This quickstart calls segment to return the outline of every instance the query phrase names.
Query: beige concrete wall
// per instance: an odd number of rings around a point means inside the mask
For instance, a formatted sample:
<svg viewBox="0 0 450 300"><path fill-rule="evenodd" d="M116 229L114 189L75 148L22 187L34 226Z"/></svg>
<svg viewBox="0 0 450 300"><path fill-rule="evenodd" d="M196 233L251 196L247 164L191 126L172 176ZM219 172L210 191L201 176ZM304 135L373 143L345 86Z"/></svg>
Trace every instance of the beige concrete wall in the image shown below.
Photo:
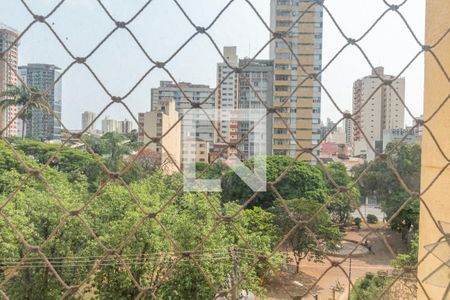
<svg viewBox="0 0 450 300"><path fill-rule="evenodd" d="M450 84L431 54L425 54L425 96L424 117L426 121L450 93ZM427 0L426 13L426 45L433 45L450 27L450 6L448 0ZM450 171L448 167L433 185L423 196L424 201L430 209L432 215L435 219L449 222L450 216L450 200L449 193ZM446 161L442 156L427 130L424 129L422 147L422 165L421 186L422 192L446 165ZM446 156L450 156L450 103L447 103L435 117L427 124L435 136ZM438 230L426 208L422 203L421 208L420 227L419 260L427 253L423 246L436 242L442 235ZM437 46L432 50L440 60L447 73L450 73L450 36L449 35ZM419 279L422 280L440 265L440 261L430 254L419 267L418 272ZM426 292L431 299L442 299L445 288L423 283ZM418 299L429 299L419 288L418 293Z"/></svg>
<svg viewBox="0 0 450 300"><path fill-rule="evenodd" d="M170 132L162 138L160 142L166 150L163 149L159 144L151 143L148 148L161 154L161 160L164 166L162 167L169 173L177 172L180 167L181 161L181 123L176 123L179 118L179 113L175 110L175 101L166 101L163 110L148 112L144 114L144 131L151 137L159 137L168 132ZM149 138L144 135L144 142L145 144L149 142Z"/></svg>

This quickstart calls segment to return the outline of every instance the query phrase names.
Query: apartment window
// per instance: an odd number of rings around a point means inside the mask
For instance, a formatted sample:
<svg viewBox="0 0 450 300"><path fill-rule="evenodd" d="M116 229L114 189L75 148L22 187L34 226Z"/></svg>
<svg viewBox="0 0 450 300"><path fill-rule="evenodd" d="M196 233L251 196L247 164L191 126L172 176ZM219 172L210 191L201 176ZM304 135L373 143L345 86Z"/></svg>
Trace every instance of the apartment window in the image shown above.
<svg viewBox="0 0 450 300"><path fill-rule="evenodd" d="M285 20L277 20L276 22L276 26L285 27L289 27L291 25L291 21Z"/></svg>
<svg viewBox="0 0 450 300"><path fill-rule="evenodd" d="M276 13L277 16L289 16L291 15L291 11L289 10L277 10Z"/></svg>
<svg viewBox="0 0 450 300"><path fill-rule="evenodd" d="M276 64L275 67L276 70L288 70L290 66L291 65L286 64Z"/></svg>
<svg viewBox="0 0 450 300"><path fill-rule="evenodd" d="M275 86L275 91L289 91L289 86Z"/></svg>
<svg viewBox="0 0 450 300"><path fill-rule="evenodd" d="M287 134L288 132L286 128L282 129L284 128L275 128L274 131L275 134Z"/></svg>
<svg viewBox="0 0 450 300"><path fill-rule="evenodd" d="M276 59L291 59L291 53L276 53Z"/></svg>
<svg viewBox="0 0 450 300"><path fill-rule="evenodd" d="M275 75L275 80L280 81L288 81L289 79L289 75Z"/></svg>
<svg viewBox="0 0 450 300"><path fill-rule="evenodd" d="M283 41L279 42L276 42L276 46L274 47L279 48L288 48L288 45Z"/></svg>

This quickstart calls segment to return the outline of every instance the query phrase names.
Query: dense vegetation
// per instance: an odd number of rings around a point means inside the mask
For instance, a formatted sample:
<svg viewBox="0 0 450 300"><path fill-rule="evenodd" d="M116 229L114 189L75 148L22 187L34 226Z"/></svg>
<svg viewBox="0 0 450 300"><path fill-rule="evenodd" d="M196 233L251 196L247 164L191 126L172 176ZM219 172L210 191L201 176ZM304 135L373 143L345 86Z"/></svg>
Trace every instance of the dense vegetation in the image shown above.
<svg viewBox="0 0 450 300"><path fill-rule="evenodd" d="M394 215L404 202L410 198L410 196L405 189L406 188L413 192L420 192L420 180L421 150L419 145L415 145L401 144L387 160L377 160L371 165L359 182L359 187L360 191L363 196L376 196L389 220ZM402 233L402 237L405 241L410 239L418 229L419 211L419 199L414 196L411 200L390 223L392 229ZM368 167L367 163L353 168L353 173L355 178L359 177L362 172ZM394 148L395 144L387 144L387 152ZM397 170L398 174L402 179L401 182L393 170Z"/></svg>
<svg viewBox="0 0 450 300"><path fill-rule="evenodd" d="M106 176L102 164L117 172L133 157L133 150L123 137L112 135L99 139L89 139L89 147L94 153L30 140L14 140L9 144L0 141L0 199L1 211L5 218L0 218L0 281L6 278L17 261L23 259L23 264L4 288L12 299L57 299L65 292L62 283L72 287L82 283L79 289L103 299L128 299L136 297L140 291L138 286L148 287L157 296L164 299L211 299L217 290L227 290L238 281L240 290L247 289L258 294L264 294L264 281L286 260L279 252L272 253L276 244L293 224L287 221L286 212L275 199L270 199L271 205L252 205L244 209L235 217L219 223L221 216L236 215L244 196L223 202L219 193L182 193L174 196L182 184L182 176L168 176L159 170L137 167L131 168L126 187L119 178ZM288 185L281 188L295 217L301 220L309 219L329 196L321 171L300 163L294 171L297 178L290 178L286 184L297 185L305 178L309 178L311 184L317 179L314 186L288 194ZM335 248L340 240L339 230L331 223L331 216L324 210L311 224L310 229L319 237L320 244L313 243L311 239L301 238L306 229L299 229L288 242L302 258L308 256L321 260L321 250ZM219 164L207 172L206 176L231 176L228 168ZM255 254L268 258L273 268L263 261L255 260ZM60 278L56 277L43 258L45 255ZM40 170L40 175L31 176L29 170ZM281 160L278 156L271 160ZM199 171L205 168L198 165Z"/></svg>
<svg viewBox="0 0 450 300"><path fill-rule="evenodd" d="M265 294L264 282L285 263L287 258L281 251L287 250L293 253L298 273L302 259L322 260L324 252L335 250L339 246L341 235L337 226L349 223L351 213L359 198L359 190L351 185L352 179L342 164L336 163L330 164L324 169L281 156L268 156L267 161L267 178L276 188L279 194L270 189L257 195L251 202L246 201L253 193L225 164L218 163L210 167L203 164L197 165L197 174L204 172L206 178L222 178L223 193L179 193L183 184L181 175L168 176L158 168L158 156L148 151L137 152L140 146L133 135L108 134L100 138L88 137L86 151L24 139L14 139L0 142L0 281L15 274L3 288L11 299L58 299L65 291L63 284L74 287L80 284L79 290L102 299L132 299L141 293L139 287L146 287L160 299L212 299L217 292L229 290L234 284L239 283L239 290L247 289L257 294ZM379 195L387 212L393 210L387 200L398 196L401 191L390 186L390 194L386 194L370 180L361 187L361 194L374 193ZM403 168L401 172L414 175L414 149L404 149L393 162ZM412 266L416 254L406 253L392 264ZM381 171L390 176L385 165L378 165L372 170L371 180L379 179ZM120 172L129 162L134 162L123 177L111 176L104 171ZM11 267L23 259L22 266L13 274ZM308 221L307 228L295 223ZM251 160L244 163L250 167L254 164ZM281 248L277 243L286 237ZM399 215L401 219L417 217ZM326 203L328 209L319 209ZM50 262L54 271L46 266ZM40 170L40 176L32 170ZM408 165L404 159L412 160Z"/></svg>

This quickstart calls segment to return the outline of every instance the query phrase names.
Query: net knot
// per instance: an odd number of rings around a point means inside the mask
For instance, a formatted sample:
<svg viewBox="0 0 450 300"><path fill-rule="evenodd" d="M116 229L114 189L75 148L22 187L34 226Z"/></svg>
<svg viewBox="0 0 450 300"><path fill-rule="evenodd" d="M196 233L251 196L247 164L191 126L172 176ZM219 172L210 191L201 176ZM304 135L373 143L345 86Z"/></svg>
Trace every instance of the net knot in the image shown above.
<svg viewBox="0 0 450 300"><path fill-rule="evenodd" d="M207 31L206 30L204 27L198 26L197 25L196 29L198 33L203 34Z"/></svg>
<svg viewBox="0 0 450 300"><path fill-rule="evenodd" d="M339 261L331 261L331 266L334 267L338 267L340 265Z"/></svg>
<svg viewBox="0 0 450 300"><path fill-rule="evenodd" d="M427 45L422 45L422 50L425 51L430 51L431 50L431 46Z"/></svg>
<svg viewBox="0 0 450 300"><path fill-rule="evenodd" d="M82 133L80 132L76 132L78 133L72 133L71 135L73 139L80 139L82 137Z"/></svg>
<svg viewBox="0 0 450 300"><path fill-rule="evenodd" d="M115 23L118 28L125 28L126 24L126 23L122 21L118 21Z"/></svg>
<svg viewBox="0 0 450 300"><path fill-rule="evenodd" d="M115 180L113 179L118 179L120 176L121 175L117 172L112 172L110 171L108 175L109 175L110 179Z"/></svg>
<svg viewBox="0 0 450 300"><path fill-rule="evenodd" d="M310 73L308 76L308 78L313 80L317 79L318 75L317 73Z"/></svg>
<svg viewBox="0 0 450 300"><path fill-rule="evenodd" d="M158 213L150 213L146 216L150 219L152 219L156 218L157 214Z"/></svg>
<svg viewBox="0 0 450 300"><path fill-rule="evenodd" d="M160 143L160 140L162 140L158 137L154 137L150 138L150 139L152 143L156 143L156 144Z"/></svg>
<svg viewBox="0 0 450 300"><path fill-rule="evenodd" d="M383 160L387 160L388 157L387 154L383 153L377 153L377 155L376 155L379 159L385 161Z"/></svg>
<svg viewBox="0 0 450 300"><path fill-rule="evenodd" d="M227 223L231 223L233 219L231 216L223 216L222 218L223 222Z"/></svg>
<svg viewBox="0 0 450 300"><path fill-rule="evenodd" d="M273 107L269 107L271 108L267 108L267 112L271 114L275 113L276 111L277 113L277 108Z"/></svg>
<svg viewBox="0 0 450 300"><path fill-rule="evenodd" d="M398 11L399 7L399 5L393 4L391 4L390 7L391 10L394 11Z"/></svg>
<svg viewBox="0 0 450 300"><path fill-rule="evenodd" d="M256 258L261 262L267 262L268 258L269 257L262 255L260 255Z"/></svg>
<svg viewBox="0 0 450 300"><path fill-rule="evenodd" d="M236 67L233 69L236 74L239 74L243 72L243 69L238 67Z"/></svg>
<svg viewBox="0 0 450 300"><path fill-rule="evenodd" d="M81 64L85 63L86 62L86 58L84 57L76 57L75 59L76 63Z"/></svg>
<svg viewBox="0 0 450 300"><path fill-rule="evenodd" d="M30 168L29 173L32 177L39 177L40 173L40 171L35 169L31 169Z"/></svg>
<svg viewBox="0 0 450 300"><path fill-rule="evenodd" d="M195 109L200 108L201 108L201 106L199 102L193 102L192 104L191 102L191 107Z"/></svg>
<svg viewBox="0 0 450 300"><path fill-rule="evenodd" d="M273 33L273 37L276 39L280 39L286 36L286 32L281 31L277 31Z"/></svg>
<svg viewBox="0 0 450 300"><path fill-rule="evenodd" d="M165 67L165 63L163 62L156 62L155 65L157 68L161 69Z"/></svg>
<svg viewBox="0 0 450 300"><path fill-rule="evenodd" d="M120 103L122 100L122 98L118 96L113 96L112 95L111 100L116 103Z"/></svg>
<svg viewBox="0 0 450 300"><path fill-rule="evenodd" d="M70 216L78 216L80 213L80 211L78 210L72 210L69 212Z"/></svg>
<svg viewBox="0 0 450 300"><path fill-rule="evenodd" d="M45 17L41 15L34 15L34 19L38 22L42 23L45 22Z"/></svg>
<svg viewBox="0 0 450 300"><path fill-rule="evenodd" d="M344 193L348 192L349 188L348 190L348 187L344 186L340 186L338 187L339 191L339 192Z"/></svg>

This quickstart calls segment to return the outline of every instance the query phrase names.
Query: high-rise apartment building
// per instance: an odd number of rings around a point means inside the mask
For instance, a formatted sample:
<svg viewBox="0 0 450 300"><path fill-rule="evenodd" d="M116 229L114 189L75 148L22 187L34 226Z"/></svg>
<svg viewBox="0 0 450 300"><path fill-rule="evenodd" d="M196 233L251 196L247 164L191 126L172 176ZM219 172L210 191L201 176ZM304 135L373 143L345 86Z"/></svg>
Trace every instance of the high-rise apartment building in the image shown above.
<svg viewBox="0 0 450 300"><path fill-rule="evenodd" d="M143 143L144 143L144 135L145 137L144 131L144 127L145 113L138 113L138 142Z"/></svg>
<svg viewBox="0 0 450 300"><path fill-rule="evenodd" d="M215 102L215 107L218 111L216 122L218 132L214 132L214 143L218 145L224 145L227 143L234 143L238 141L238 126L237 121L233 120L232 111L238 107L239 99L239 75L233 72L233 68L238 67L239 61L236 47L224 47L223 55L226 60L217 64L217 86ZM228 154L237 153L234 149L228 149Z"/></svg>
<svg viewBox="0 0 450 300"><path fill-rule="evenodd" d="M214 109L215 105L214 94L214 89L205 84L195 84L187 82L179 82L178 86L171 81L161 81L159 87L151 89L151 101L152 111L158 110L167 98L172 98L175 102L176 109L180 114L191 108L191 104L188 99L194 103L202 103L201 108L207 110ZM197 120L196 125L196 136L192 139L199 138L212 144L214 137L214 128L201 109L194 108L189 113L192 117L192 118Z"/></svg>
<svg viewBox="0 0 450 300"><path fill-rule="evenodd" d="M238 109L248 109L250 114L257 109L266 112L266 107L272 107L273 103L273 60L261 60L239 59L239 68L243 69L239 77L239 89L238 94L239 98ZM265 132L257 132L259 127L255 127L259 120L249 121L251 120L239 120L238 124L239 136L241 140L239 144L239 152L241 159L246 160L258 153L258 150L254 147L265 146L267 155L272 153L272 116L270 114L264 119L260 121L266 123L261 128Z"/></svg>
<svg viewBox="0 0 450 300"><path fill-rule="evenodd" d="M11 85L18 85L18 80L16 74L18 67L18 49L17 42L15 45L11 46L18 36L18 32L14 29L0 23L0 53L11 47L9 50L3 57L4 60L0 60L0 92L4 91ZM0 110L0 130L8 126L8 127L3 134L5 136L10 136L21 135L21 125L17 123L17 119L11 123L15 116L19 108L15 106L10 106Z"/></svg>
<svg viewBox="0 0 450 300"><path fill-rule="evenodd" d="M61 139L61 125L57 118L54 115L61 119L62 106L62 85L59 72L60 68L54 65L48 64L27 64L29 65L19 67L20 74L21 76L28 86L33 87L42 92L48 93L45 97L52 112L40 109L32 108L31 113L31 118L26 121L25 131L26 135L30 137L48 140Z"/></svg>
<svg viewBox="0 0 450 300"><path fill-rule="evenodd" d="M105 133L118 132L119 130L119 124L117 120L110 118L110 116L105 116L101 123L102 125L102 133L105 134Z"/></svg>
<svg viewBox="0 0 450 300"><path fill-rule="evenodd" d="M353 115L360 128L355 127L353 130L354 142L354 155L359 156L364 156L369 160L373 159L375 153L371 150L363 136L363 132L374 149L380 152L383 151L383 130L404 128L404 113L405 109L401 101L405 99L405 79L384 74L384 67L377 67L372 74L354 82L353 87ZM383 84L384 80L392 81L392 86L395 90L388 86Z"/></svg>
<svg viewBox="0 0 450 300"><path fill-rule="evenodd" d="M177 172L178 168L180 168L181 160L181 125L177 122L179 118L179 114L176 110L175 101L170 98L166 98L157 109L144 114L144 131L152 138L161 137L164 133L164 137L159 141L159 145L153 142L146 147L154 151L161 154L161 162L165 170L170 173ZM148 137L144 135L144 143L147 144L150 140Z"/></svg>
<svg viewBox="0 0 450 300"><path fill-rule="evenodd" d="M94 121L97 116L97 114L93 112L85 111L82 115L82 130L88 129L85 131L89 133L90 133L94 131L95 129L95 125Z"/></svg>
<svg viewBox="0 0 450 300"><path fill-rule="evenodd" d="M271 0L271 29L275 32L284 33L284 38L288 45L281 39L277 39L272 42L270 48L270 55L274 62L274 106L282 117L273 114L273 154L286 155L296 157L301 150L297 143L302 147L309 148L317 145L320 138L320 120L321 88L317 82L309 78L308 74L316 74L322 70L322 38L323 8L312 0ZM313 162L315 161L310 154L301 154L300 159ZM294 136L290 134L282 121L284 120ZM319 150L315 150L317 155Z"/></svg>
<svg viewBox="0 0 450 300"><path fill-rule="evenodd" d="M343 123L344 123L345 141L346 144L348 145L352 145L353 141L353 124L351 119L344 119ZM344 113L348 114L350 113L347 109Z"/></svg>
<svg viewBox="0 0 450 300"><path fill-rule="evenodd" d="M118 121L118 132L122 134L124 134L131 133L131 132L133 129L133 122L126 119L122 121Z"/></svg>

